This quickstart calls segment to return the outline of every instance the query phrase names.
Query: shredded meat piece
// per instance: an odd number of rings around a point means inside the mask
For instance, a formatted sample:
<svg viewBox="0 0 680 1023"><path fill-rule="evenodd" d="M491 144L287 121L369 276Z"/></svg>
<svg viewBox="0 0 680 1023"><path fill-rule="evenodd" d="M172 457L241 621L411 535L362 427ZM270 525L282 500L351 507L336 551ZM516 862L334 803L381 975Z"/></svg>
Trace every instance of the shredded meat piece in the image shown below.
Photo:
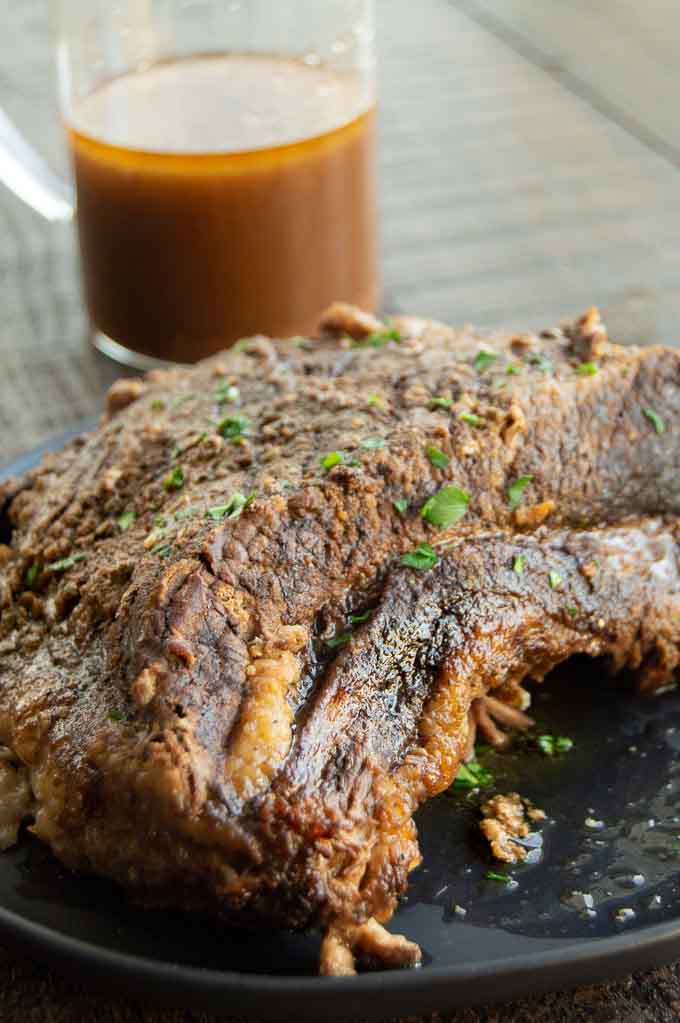
<svg viewBox="0 0 680 1023"><path fill-rule="evenodd" d="M351 976L356 974L355 958L357 954L363 958L377 962L388 968L411 967L421 964L422 954L419 946L400 935L393 935L373 918L361 925L340 925L329 928L322 941L320 963L320 974L327 976Z"/></svg>
<svg viewBox="0 0 680 1023"><path fill-rule="evenodd" d="M480 823L480 829L490 844L495 859L509 863L515 863L525 860L527 853L523 845L515 840L524 838L531 833L526 818L536 821L545 820L545 812L533 807L517 793L496 795L482 804L481 811L484 818Z"/></svg>
<svg viewBox="0 0 680 1023"><path fill-rule="evenodd" d="M465 759L468 761L474 759L474 749L476 740L479 733L493 746L497 748L502 748L506 746L511 738L496 725L501 724L512 730L519 731L526 731L534 725L533 719L515 707L497 698L486 695L474 701L470 710L470 721Z"/></svg>

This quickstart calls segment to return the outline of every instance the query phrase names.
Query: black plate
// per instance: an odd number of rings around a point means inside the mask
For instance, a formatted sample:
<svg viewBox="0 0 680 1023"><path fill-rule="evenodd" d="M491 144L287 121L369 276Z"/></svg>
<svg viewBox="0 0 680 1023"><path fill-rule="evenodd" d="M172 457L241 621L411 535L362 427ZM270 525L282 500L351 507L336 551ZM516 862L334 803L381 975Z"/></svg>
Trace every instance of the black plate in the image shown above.
<svg viewBox="0 0 680 1023"><path fill-rule="evenodd" d="M544 731L573 737L574 749L563 757L551 759L526 746L504 755L489 753L482 757L501 791L519 790L548 812L542 861L514 869L515 888L483 878L491 865L476 837L478 794L442 795L417 814L424 861L392 926L420 943L426 957L421 970L367 974L347 981L315 978L318 937L286 934L233 932L207 919L131 909L112 886L97 879L74 877L60 867L44 846L26 835L18 847L0 857L0 931L8 940L69 971L128 994L235 1015L275 1019L399 1016L500 999L599 980L680 957L680 763L680 693L642 699L625 682L608 680L603 665L574 660L535 693L534 713ZM573 892L591 895L593 911L584 914L584 899ZM37 458L37 452L12 468L21 472ZM616 916L624 908L635 912L623 922Z"/></svg>

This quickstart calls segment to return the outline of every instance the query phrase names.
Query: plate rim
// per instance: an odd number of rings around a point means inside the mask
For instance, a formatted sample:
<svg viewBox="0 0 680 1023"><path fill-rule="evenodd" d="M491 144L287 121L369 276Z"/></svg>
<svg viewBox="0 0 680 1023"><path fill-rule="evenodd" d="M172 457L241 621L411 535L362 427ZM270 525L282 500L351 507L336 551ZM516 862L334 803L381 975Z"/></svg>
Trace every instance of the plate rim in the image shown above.
<svg viewBox="0 0 680 1023"><path fill-rule="evenodd" d="M292 1009L316 1013L319 1000L324 1000L324 1013L328 1018L341 1017L358 1010L352 1004L374 994L385 997L360 1011L364 1018L386 1014L386 999L399 1006L399 1014L428 1011L423 1004L441 1009L474 1005L572 987L664 963L680 952L680 918L601 938L588 938L564 942L567 946L455 966L425 966L419 969L365 973L352 978L336 978L254 974L184 965L115 950L67 934L0 906L0 934L18 939L20 945L45 962L65 966L71 974L85 965L96 969L92 979L110 983L124 979L132 983L135 990L155 999L160 984L164 990L159 1001L176 1006L180 998L184 1004L196 1006L196 995L201 995L201 1006L224 1010L223 997L233 995L245 1000L238 1005L238 1012L285 1020ZM495 985L479 998L479 984L487 979ZM286 1001L272 1008L272 999L278 996Z"/></svg>

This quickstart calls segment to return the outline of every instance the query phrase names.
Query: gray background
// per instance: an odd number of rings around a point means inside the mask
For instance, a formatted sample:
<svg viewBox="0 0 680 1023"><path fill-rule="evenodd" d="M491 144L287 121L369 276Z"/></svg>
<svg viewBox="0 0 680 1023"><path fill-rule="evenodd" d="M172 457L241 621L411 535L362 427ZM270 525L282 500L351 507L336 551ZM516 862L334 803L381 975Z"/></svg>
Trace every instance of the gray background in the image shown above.
<svg viewBox="0 0 680 1023"><path fill-rule="evenodd" d="M677 342L680 305L680 5L674 0L390 0L380 0L382 60L382 198L387 292L391 307L454 321L521 328L546 326L596 303L602 308L614 337L624 342ZM47 225L0 187L0 463L100 409L103 392L119 371L88 347L71 227ZM4 0L0 21L0 103L55 166L64 168L50 51L47 0ZM677 966L620 983L447 1018L463 1021L613 1021L655 1023L680 1019L680 970ZM201 1012L159 1013L98 996L0 949L0 1018L4 1021L207 1021Z"/></svg>

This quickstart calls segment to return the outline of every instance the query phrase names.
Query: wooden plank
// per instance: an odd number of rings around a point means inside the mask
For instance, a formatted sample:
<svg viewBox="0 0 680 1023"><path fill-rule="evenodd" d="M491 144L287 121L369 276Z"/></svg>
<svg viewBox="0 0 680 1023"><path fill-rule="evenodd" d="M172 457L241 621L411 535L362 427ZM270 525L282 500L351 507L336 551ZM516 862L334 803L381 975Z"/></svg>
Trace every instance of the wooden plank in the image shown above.
<svg viewBox="0 0 680 1023"><path fill-rule="evenodd" d="M398 28L407 22L407 4L394 0L390 42L384 64L384 109L383 190L387 282L400 307L443 318L518 328L548 323L600 303L615 335L624 341L674 340L680 305L675 286L678 270L676 243L680 230L680 180L674 166L510 45L455 7L455 17L444 32L439 24L444 4L419 7L420 31L430 35L426 83L429 97L422 96L420 60L411 57ZM542 0L546 19L564 4ZM402 103L397 103L398 81L410 82ZM411 89L411 67L417 65L416 84Z"/></svg>
<svg viewBox="0 0 680 1023"><path fill-rule="evenodd" d="M677 162L680 158L680 122L677 115L678 64L680 60L680 8L674 0L647 0L642 4L632 0L563 0L547 3L543 0L452 0L458 10L465 12L485 27L505 38L558 79L588 98L598 108Z"/></svg>

